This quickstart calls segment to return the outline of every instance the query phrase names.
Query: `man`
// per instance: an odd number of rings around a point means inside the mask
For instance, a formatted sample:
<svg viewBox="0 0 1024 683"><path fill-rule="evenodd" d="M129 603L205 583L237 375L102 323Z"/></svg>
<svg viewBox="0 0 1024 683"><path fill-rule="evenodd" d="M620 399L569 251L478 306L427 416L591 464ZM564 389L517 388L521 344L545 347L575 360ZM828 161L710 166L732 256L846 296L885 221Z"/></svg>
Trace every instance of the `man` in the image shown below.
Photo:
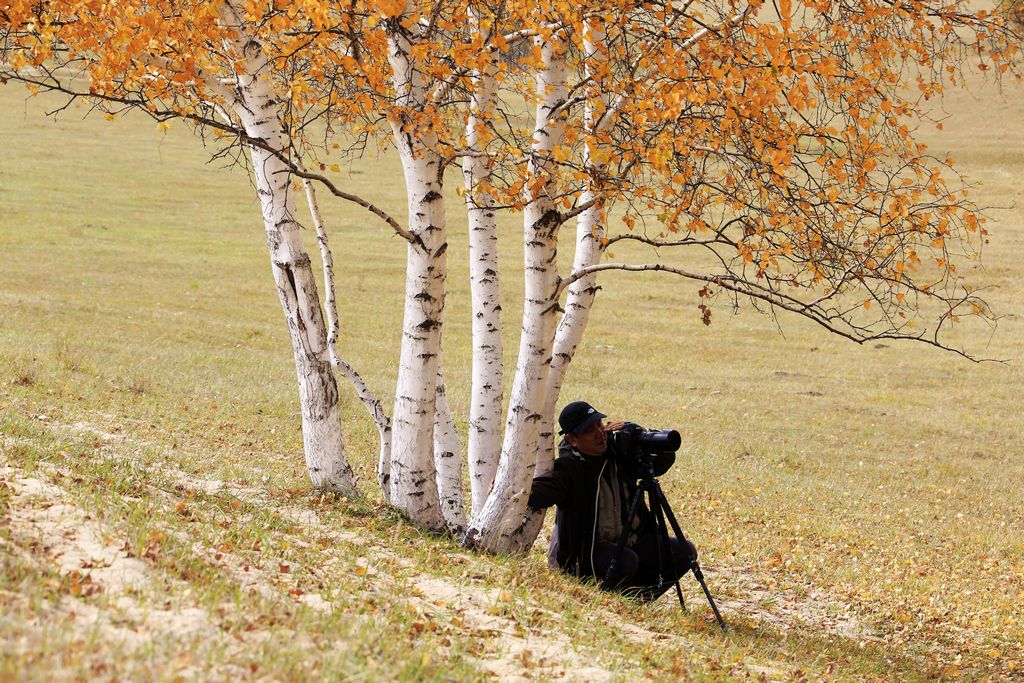
<svg viewBox="0 0 1024 683"><path fill-rule="evenodd" d="M549 565L579 577L594 576L603 588L631 593L644 600L655 600L689 569L696 552L693 545L670 536L670 559L666 556L664 584L659 587L658 539L656 520L643 502L633 520L627 520L629 507L637 488L636 479L623 474L626 455L617 452L607 436L626 424L620 421L604 425L604 415L582 400L566 405L559 416L560 434L564 435L553 470L534 479L529 506L539 509L557 505L555 524L548 555ZM617 545L628 523L629 529L627 544L617 562L614 575L605 578L616 553ZM655 477L664 474L674 461L674 452L658 456Z"/></svg>

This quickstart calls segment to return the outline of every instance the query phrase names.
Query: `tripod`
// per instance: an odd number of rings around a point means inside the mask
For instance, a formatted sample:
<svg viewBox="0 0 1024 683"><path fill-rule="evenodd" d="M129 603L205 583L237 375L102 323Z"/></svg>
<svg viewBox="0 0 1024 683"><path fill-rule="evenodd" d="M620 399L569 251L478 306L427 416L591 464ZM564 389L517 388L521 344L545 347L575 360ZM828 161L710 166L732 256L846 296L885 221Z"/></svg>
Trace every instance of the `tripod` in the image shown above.
<svg viewBox="0 0 1024 683"><path fill-rule="evenodd" d="M673 561L668 527L670 526L678 542L687 547L685 537L653 471L653 461L645 457L643 466L644 471L638 480L637 489L632 498L626 524L604 578L604 583L610 586L627 541L631 527L645 491L648 495L650 511L654 515L658 540L656 545L659 571L659 580L658 589L662 589L666 586L667 567ZM725 623L708 588L695 553L691 553L688 558L689 564L688 569L702 588L717 621L723 632L727 630ZM678 577L673 573L673 582L681 608L685 612L686 608Z"/></svg>

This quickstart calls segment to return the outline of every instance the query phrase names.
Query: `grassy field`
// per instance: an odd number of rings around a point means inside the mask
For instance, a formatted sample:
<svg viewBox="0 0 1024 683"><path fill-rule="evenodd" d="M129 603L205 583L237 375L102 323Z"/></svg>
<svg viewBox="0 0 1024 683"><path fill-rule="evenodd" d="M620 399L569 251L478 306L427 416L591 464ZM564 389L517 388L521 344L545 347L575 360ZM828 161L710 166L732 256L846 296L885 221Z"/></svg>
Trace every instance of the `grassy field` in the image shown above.
<svg viewBox="0 0 1024 683"><path fill-rule="evenodd" d="M712 326L701 325L696 286L654 277L609 274L563 396L586 398L610 415L683 432L681 457L662 481L681 522L700 548L706 575L733 631L720 635L694 581L684 579L688 614L667 598L646 608L548 572L540 543L525 559L480 556L411 528L380 504L374 483L376 432L351 391L344 392L348 444L366 497L353 501L313 495L305 475L291 351L268 267L258 204L245 172L221 167L180 124L164 135L143 117L107 122L74 105L55 120L42 116L61 102L0 88L0 374L0 680L386 679L755 680L1014 679L1024 672L1024 444L1020 405L1024 383L1024 223L1016 206L1024 200L1024 97L987 88L951 95L944 130L924 133L937 154L951 153L977 187L978 203L997 207L983 261L966 269L1002 317L997 328L963 331L974 353L1011 362L974 364L920 345L856 346L796 320L773 321L747 308L717 307ZM363 211L322 199L336 255L343 352L382 396L392 391L397 364L404 244ZM469 314L464 217L452 201L451 276L445 350L450 399L464 433L469 381ZM393 157L355 162L336 176L348 187L401 216L405 201ZM516 226L510 218L502 240L510 364L521 288Z"/></svg>

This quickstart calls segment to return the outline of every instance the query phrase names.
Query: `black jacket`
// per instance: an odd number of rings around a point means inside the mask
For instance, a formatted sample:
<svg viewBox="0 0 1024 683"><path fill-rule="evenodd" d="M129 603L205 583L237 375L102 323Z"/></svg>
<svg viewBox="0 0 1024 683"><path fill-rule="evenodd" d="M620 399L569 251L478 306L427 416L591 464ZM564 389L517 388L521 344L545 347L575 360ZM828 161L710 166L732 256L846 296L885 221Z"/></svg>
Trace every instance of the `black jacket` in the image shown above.
<svg viewBox="0 0 1024 683"><path fill-rule="evenodd" d="M556 504L557 509L549 559L564 571L577 576L590 576L594 574L590 560L594 539L595 517L595 499L598 494L598 478L606 461L603 475L612 485L621 487L623 527L628 527L629 506L637 489L636 477L620 473L633 471L631 457L619 453L610 439L605 456L584 456L563 441L559 446L559 455L551 471L534 478L528 505L539 510ZM645 503L641 503L638 510L638 523L631 528L637 533L647 533L655 530L655 521ZM675 453L666 453L658 457L655 476L660 476L674 463ZM607 501L599 500L599 504L604 505Z"/></svg>

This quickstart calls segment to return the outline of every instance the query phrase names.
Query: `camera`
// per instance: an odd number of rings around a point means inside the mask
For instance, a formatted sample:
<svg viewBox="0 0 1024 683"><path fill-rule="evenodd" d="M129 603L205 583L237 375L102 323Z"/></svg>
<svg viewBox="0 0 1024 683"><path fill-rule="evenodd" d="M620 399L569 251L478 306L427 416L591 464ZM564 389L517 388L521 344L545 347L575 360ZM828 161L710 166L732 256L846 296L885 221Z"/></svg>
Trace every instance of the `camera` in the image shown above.
<svg viewBox="0 0 1024 683"><path fill-rule="evenodd" d="M620 429L609 434L609 440L615 451L622 456L621 465L626 473L637 478L645 476L659 476L668 470L675 461L674 453L678 450L681 444L681 436L677 430L646 430L636 423L628 422Z"/></svg>

